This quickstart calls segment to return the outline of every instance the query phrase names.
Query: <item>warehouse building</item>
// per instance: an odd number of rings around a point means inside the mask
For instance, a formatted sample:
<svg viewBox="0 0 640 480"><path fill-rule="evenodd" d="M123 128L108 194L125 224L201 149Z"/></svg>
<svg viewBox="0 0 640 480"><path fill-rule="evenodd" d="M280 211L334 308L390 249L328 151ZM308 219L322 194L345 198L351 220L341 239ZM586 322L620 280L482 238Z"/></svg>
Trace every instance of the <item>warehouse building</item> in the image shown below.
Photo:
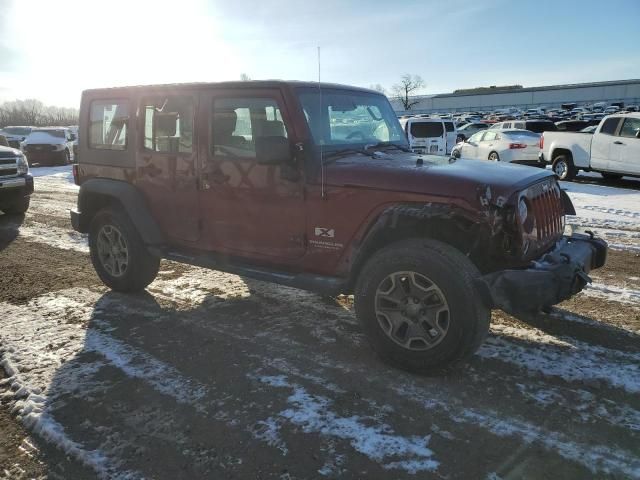
<svg viewBox="0 0 640 480"><path fill-rule="evenodd" d="M524 109L539 107L545 107L549 108L560 107L564 103L575 103L579 105L586 105L598 102L624 102L625 105L640 104L640 79L626 80L525 88L507 88L491 87L472 93L467 92L446 94L418 96L412 98L419 102L411 107L410 113L422 113L472 111L490 111L502 108L513 107ZM392 104L397 113L405 113L402 103L396 99L391 99Z"/></svg>

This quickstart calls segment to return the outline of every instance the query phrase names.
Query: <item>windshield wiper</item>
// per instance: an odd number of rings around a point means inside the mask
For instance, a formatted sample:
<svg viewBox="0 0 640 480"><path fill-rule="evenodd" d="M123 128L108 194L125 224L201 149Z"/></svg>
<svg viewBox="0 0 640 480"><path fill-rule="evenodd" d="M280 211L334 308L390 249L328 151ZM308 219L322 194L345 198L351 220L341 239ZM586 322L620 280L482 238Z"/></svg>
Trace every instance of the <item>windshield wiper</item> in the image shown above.
<svg viewBox="0 0 640 480"><path fill-rule="evenodd" d="M391 147L395 148L404 152L410 152L412 151L408 148L403 146L388 142L378 142L380 143L367 145L365 147L366 150L373 149L377 149L387 147Z"/></svg>
<svg viewBox="0 0 640 480"><path fill-rule="evenodd" d="M323 160L324 164L330 163L334 161L343 156L353 154L362 154L370 157L374 157L375 155L374 153L369 151L366 149L349 148L339 149L339 150L324 152L323 155Z"/></svg>

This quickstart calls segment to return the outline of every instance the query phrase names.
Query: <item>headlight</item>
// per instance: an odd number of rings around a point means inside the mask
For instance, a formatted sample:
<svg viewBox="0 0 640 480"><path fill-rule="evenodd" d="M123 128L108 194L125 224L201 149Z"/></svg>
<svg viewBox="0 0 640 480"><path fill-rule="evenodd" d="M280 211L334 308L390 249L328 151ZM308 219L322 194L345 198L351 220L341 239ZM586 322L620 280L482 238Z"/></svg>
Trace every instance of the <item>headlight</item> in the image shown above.
<svg viewBox="0 0 640 480"><path fill-rule="evenodd" d="M29 169L28 162L26 156L22 155L21 155L17 157L17 174L20 175L24 175L28 173Z"/></svg>
<svg viewBox="0 0 640 480"><path fill-rule="evenodd" d="M518 213L520 222L524 225L527 219L528 215L528 208L527 203L524 197L520 199L518 206Z"/></svg>

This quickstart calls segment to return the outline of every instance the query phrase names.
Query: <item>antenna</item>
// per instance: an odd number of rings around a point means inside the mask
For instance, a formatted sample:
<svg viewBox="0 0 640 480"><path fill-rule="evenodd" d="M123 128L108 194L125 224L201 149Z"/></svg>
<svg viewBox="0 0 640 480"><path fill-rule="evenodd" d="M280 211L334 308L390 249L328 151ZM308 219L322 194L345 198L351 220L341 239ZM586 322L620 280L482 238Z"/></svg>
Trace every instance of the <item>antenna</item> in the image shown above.
<svg viewBox="0 0 640 480"><path fill-rule="evenodd" d="M325 173L323 153L324 139L325 130L323 124L322 90L321 87L321 50L319 45L317 48L318 72L318 86L319 110L320 120L319 124L321 129L320 132L320 153L321 175L321 198L324 199L326 198L325 184Z"/></svg>

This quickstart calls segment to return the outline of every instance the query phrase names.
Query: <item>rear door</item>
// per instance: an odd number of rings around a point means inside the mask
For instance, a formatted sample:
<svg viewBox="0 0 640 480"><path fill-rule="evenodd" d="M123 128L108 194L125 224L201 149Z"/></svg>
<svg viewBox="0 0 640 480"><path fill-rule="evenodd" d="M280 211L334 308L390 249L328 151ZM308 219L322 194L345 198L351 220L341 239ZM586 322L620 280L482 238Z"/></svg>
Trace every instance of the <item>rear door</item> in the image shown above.
<svg viewBox="0 0 640 480"><path fill-rule="evenodd" d="M276 88L259 89L222 89L201 93L199 119L207 127L206 140L202 142L200 153L202 174L199 193L203 230L203 241L208 249L237 256L264 259L294 259L305 254L305 219L303 177L300 171L301 166L265 165L257 163L255 143L259 137L283 137L291 140L293 130L281 91Z"/></svg>
<svg viewBox="0 0 640 480"><path fill-rule="evenodd" d="M628 117L624 119L617 136L613 142L611 149L611 155L609 170L629 174L640 175L640 118Z"/></svg>
<svg viewBox="0 0 640 480"><path fill-rule="evenodd" d="M142 98L139 107L139 123L140 139L137 168L137 185L147 198L154 217L171 243L189 243L197 241L199 237L199 220L197 186L197 147L194 134L194 116L197 105L197 95L193 92L182 91L178 93L166 94L161 93Z"/></svg>
<svg viewBox="0 0 640 480"><path fill-rule="evenodd" d="M414 119L410 124L409 129L409 138L414 150L418 153L424 153L438 155L445 155L446 149L446 141L444 125L443 121L417 120Z"/></svg>
<svg viewBox="0 0 640 480"><path fill-rule="evenodd" d="M499 132L495 131L487 131L484 135L479 143L477 150L477 158L487 160L489 155L492 151L497 151L498 155L500 153L498 148L496 144Z"/></svg>

